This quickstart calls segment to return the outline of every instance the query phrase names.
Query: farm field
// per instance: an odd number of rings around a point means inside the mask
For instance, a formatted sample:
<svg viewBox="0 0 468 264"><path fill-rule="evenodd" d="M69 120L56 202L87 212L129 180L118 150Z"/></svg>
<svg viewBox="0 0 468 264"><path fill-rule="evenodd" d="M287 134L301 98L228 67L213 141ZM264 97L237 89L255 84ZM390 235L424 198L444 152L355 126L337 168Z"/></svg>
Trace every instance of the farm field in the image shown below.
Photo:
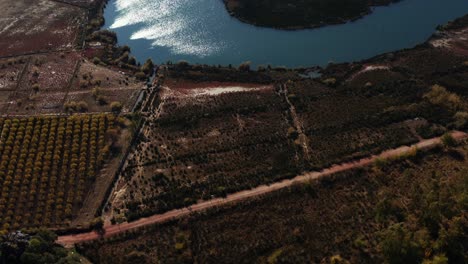
<svg viewBox="0 0 468 264"><path fill-rule="evenodd" d="M122 177L111 200L111 213L116 220L121 218L134 219L139 217L194 203L200 199L208 199L212 196L219 196L258 185L264 182L271 182L291 177L300 172L302 164L300 150L289 133L291 125L287 113L287 106L272 86L261 86L245 88L235 86L230 88L213 88L173 89L164 86L159 93L160 103L143 128L141 141L129 157L122 173Z"/></svg>
<svg viewBox="0 0 468 264"><path fill-rule="evenodd" d="M56 1L40 0L32 2L24 0L13 1L3 0L0 3L0 8L2 11L2 19L0 22L0 34L2 37L0 41L0 57L18 55L36 52L44 52L74 48L80 38L80 27L84 22L87 15L84 9L76 7Z"/></svg>
<svg viewBox="0 0 468 264"><path fill-rule="evenodd" d="M66 117L0 118L1 139L0 144L0 186L1 190L0 207L0 224L1 230L14 230L20 228L47 227L67 228L81 207L89 189L95 181L103 165L110 157L110 153L119 135L119 121L112 115L99 114L101 115L81 115Z"/></svg>
<svg viewBox="0 0 468 264"><path fill-rule="evenodd" d="M271 263L290 261L297 262L331 263L332 259L360 263L382 263L393 258L400 258L405 263L420 263L423 259L446 258L452 263L462 263L467 257L466 239L463 229L467 224L464 199L468 172L467 161L468 150L466 143L460 147L437 151L424 157L411 156L406 161L376 165L371 168L342 173L320 181L294 187L224 208L214 208L208 211L164 224L147 227L109 238L79 245L77 249L95 263L127 263L130 259L142 263L189 263L193 262L212 263L250 263L254 262Z"/></svg>
<svg viewBox="0 0 468 264"><path fill-rule="evenodd" d="M74 112L112 112L111 103L116 102L122 103L122 111L126 112L130 111L144 85L141 81L137 80L131 73L94 64L83 58L80 52L71 51L21 57L0 60L0 113L21 115L34 114L44 114Z"/></svg>
<svg viewBox="0 0 468 264"><path fill-rule="evenodd" d="M130 73L117 68L105 67L101 65L95 65L87 60L83 60L75 78L73 79L65 104L73 102L85 102L88 106L88 111L93 112L111 112L111 102L118 102L122 104L124 112L129 112L137 98L141 89L144 87L144 83L138 80Z"/></svg>

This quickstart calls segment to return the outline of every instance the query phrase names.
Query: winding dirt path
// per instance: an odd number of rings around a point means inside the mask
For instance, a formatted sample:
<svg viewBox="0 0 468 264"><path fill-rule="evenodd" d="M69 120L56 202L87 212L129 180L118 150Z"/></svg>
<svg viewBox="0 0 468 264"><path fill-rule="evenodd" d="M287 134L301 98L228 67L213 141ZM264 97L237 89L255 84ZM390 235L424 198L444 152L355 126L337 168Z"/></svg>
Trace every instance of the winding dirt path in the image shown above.
<svg viewBox="0 0 468 264"><path fill-rule="evenodd" d="M143 218L133 222L114 225L105 226L105 233L104 237L109 237L126 231L153 224L166 222L173 219L186 216L194 212L198 212L206 210L210 208L217 207L255 197L276 191L299 183L303 183L332 175L341 172L357 168L368 166L372 164L378 159L383 159L400 156L409 152L414 148L421 150L426 151L441 145L441 138L435 138L424 140L411 146L405 146L383 152L383 153L356 161L335 165L320 172L312 172L301 175L291 179L285 180L269 185L263 185L250 190L246 190L229 195L225 198L218 198L203 202L181 209L173 210L163 214L154 215L147 218ZM77 243L89 241L98 239L103 237L94 232L90 232L79 234L62 236L58 237L57 243L70 247ZM460 141L468 138L468 134L461 132L453 132L452 135L456 140Z"/></svg>

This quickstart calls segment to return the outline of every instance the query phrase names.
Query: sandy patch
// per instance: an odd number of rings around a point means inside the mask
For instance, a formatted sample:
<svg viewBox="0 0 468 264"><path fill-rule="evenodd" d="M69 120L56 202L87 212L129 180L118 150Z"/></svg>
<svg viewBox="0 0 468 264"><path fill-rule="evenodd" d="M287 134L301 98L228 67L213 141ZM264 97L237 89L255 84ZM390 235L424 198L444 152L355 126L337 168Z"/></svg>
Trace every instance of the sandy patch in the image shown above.
<svg viewBox="0 0 468 264"><path fill-rule="evenodd" d="M389 66L381 65L366 65L362 70L356 73L350 77L347 81L348 82L353 80L358 76L364 73L373 71L382 70L390 70L390 68Z"/></svg>

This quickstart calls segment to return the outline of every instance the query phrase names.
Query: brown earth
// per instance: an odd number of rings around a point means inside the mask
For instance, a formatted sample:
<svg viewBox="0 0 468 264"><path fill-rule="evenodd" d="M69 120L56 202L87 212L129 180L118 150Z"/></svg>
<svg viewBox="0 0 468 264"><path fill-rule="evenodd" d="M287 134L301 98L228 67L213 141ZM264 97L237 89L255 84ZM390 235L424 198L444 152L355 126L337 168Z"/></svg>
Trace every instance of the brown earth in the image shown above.
<svg viewBox="0 0 468 264"><path fill-rule="evenodd" d="M35 1L23 0L12 1L6 0L0 1L0 8L2 11L2 20L0 20L0 37L0 57L18 55L39 52L45 52L73 48L79 38L80 30L80 26L86 17L86 13L84 9L61 3L55 2L48 0L39 0Z"/></svg>

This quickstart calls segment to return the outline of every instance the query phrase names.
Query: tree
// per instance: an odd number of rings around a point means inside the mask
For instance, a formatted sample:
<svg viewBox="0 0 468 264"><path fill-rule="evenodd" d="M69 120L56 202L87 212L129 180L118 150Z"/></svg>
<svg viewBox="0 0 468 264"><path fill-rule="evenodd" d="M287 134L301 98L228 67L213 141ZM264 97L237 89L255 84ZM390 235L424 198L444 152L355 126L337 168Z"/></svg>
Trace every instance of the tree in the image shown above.
<svg viewBox="0 0 468 264"><path fill-rule="evenodd" d="M382 252L387 263L392 264L420 263L422 262L423 253L421 247L416 243L412 239L412 234L404 227L400 224L395 224L386 229L382 234L383 239L380 245Z"/></svg>
<svg viewBox="0 0 468 264"><path fill-rule="evenodd" d="M37 93L40 89L40 85L36 83L36 85L35 83L32 87L33 91Z"/></svg>
<svg viewBox="0 0 468 264"><path fill-rule="evenodd" d="M112 113L113 112L114 112L118 113L122 111L123 105L119 102L115 101L117 102L112 102L110 105Z"/></svg>
<svg viewBox="0 0 468 264"><path fill-rule="evenodd" d="M67 250L55 243L57 237L55 233L47 230L38 230L36 234L32 236L19 232L14 232L7 235L2 238L1 247L2 245L2 263L37 264L62 263L76 264L80 263L79 259L69 255Z"/></svg>
<svg viewBox="0 0 468 264"><path fill-rule="evenodd" d="M88 111L88 104L86 102L82 101L80 101L79 103L78 101L76 108L77 106L77 111L81 112L85 112Z"/></svg>
<svg viewBox="0 0 468 264"><path fill-rule="evenodd" d="M454 116L454 123L456 128L459 129L463 129L467 127L468 125L468 112L457 112Z"/></svg>
<svg viewBox="0 0 468 264"><path fill-rule="evenodd" d="M241 71L243 71L247 72L251 70L250 69L251 62L247 61L248 62L245 62L239 65L239 70Z"/></svg>
<svg viewBox="0 0 468 264"><path fill-rule="evenodd" d="M135 78L136 78L141 81L143 81L147 79L147 75L142 71L135 73Z"/></svg>
<svg viewBox="0 0 468 264"><path fill-rule="evenodd" d="M435 255L433 259L429 260L425 260L424 259L423 264L448 264L448 258L444 255Z"/></svg>
<svg viewBox="0 0 468 264"><path fill-rule="evenodd" d="M104 227L104 223L103 219L98 217L99 218L96 218L92 221L90 223L90 228L92 229L100 235L104 235L105 231Z"/></svg>
<svg viewBox="0 0 468 264"><path fill-rule="evenodd" d="M441 106L449 110L456 110L460 108L461 104L461 98L457 95L446 90L446 88L442 86L438 85L434 85L433 87L432 85L431 91L424 95L424 98L430 102L431 104Z"/></svg>
<svg viewBox="0 0 468 264"><path fill-rule="evenodd" d="M11 262L19 258L23 253L26 249L29 240L29 236L23 233L18 231L19 232L13 232L5 235L1 237L0 243L1 257L1 263L4 264Z"/></svg>
<svg viewBox="0 0 468 264"><path fill-rule="evenodd" d="M151 59L148 59L141 68L141 70L144 74L148 75L152 74L152 73L154 69L154 64Z"/></svg>
<svg viewBox="0 0 468 264"><path fill-rule="evenodd" d="M439 238L437 242L437 246L441 251L445 253L451 263L465 263L468 258L468 238L466 234L466 230L468 230L468 217L462 214L461 216L454 217L446 222L443 226L439 232Z"/></svg>

